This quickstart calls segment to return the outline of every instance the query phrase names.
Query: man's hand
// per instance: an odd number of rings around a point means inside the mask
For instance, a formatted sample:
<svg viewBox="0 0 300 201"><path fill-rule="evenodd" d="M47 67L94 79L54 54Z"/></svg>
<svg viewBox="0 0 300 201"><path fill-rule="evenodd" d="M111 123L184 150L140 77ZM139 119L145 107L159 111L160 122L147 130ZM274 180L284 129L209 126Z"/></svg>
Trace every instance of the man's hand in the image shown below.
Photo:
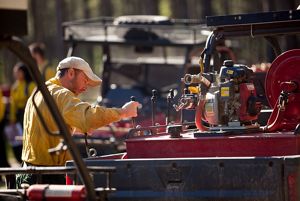
<svg viewBox="0 0 300 201"><path fill-rule="evenodd" d="M138 102L134 101L130 101L130 102L125 103L122 107L120 111L121 111L121 117L123 118L127 118L136 117L137 115L137 110L140 105Z"/></svg>

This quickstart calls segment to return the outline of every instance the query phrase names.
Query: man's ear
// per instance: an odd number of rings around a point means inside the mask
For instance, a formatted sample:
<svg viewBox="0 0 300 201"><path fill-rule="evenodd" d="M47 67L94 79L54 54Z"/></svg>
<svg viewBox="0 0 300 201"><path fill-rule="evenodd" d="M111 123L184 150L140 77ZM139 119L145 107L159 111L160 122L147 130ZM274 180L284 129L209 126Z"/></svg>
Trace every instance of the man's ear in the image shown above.
<svg viewBox="0 0 300 201"><path fill-rule="evenodd" d="M69 68L71 69L68 69L67 73L69 78L73 78L75 75L75 70L73 68Z"/></svg>

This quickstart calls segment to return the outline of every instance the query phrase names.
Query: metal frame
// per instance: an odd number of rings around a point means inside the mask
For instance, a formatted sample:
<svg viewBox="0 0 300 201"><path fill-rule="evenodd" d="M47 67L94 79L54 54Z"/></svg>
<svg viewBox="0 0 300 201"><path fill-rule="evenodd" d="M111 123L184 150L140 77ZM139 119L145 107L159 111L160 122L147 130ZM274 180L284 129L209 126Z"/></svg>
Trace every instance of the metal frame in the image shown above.
<svg viewBox="0 0 300 201"><path fill-rule="evenodd" d="M114 24L114 17L100 17L100 18L72 21L63 23L64 41L67 42L84 43L107 44L130 45L136 45L159 46L190 46L201 45L202 41L197 37L197 33L201 30L209 30L200 20L194 19L171 19L172 24L168 25L162 25L140 24ZM189 31L189 33L192 33L192 37L190 38L189 42L177 40L172 40L166 35L166 41L158 40L132 40L128 39L111 37L109 30L115 28L121 28L128 29L132 28L141 29L148 33L157 31L158 30L176 30L183 31L181 30ZM99 33L98 35L103 37L94 37L89 39L87 33L83 39L75 33L77 29L88 29L92 27L97 27L103 34ZM67 32L72 32L71 34Z"/></svg>
<svg viewBox="0 0 300 201"><path fill-rule="evenodd" d="M182 47L186 48L186 51L184 61L184 68L190 62L189 56L191 52L193 47L202 46L205 44L205 40L200 40L197 36L201 30L209 30L200 20L192 19L171 19L172 25L160 25L138 24L126 24L116 25L113 23L115 18L111 17L101 17L98 18L68 22L63 23L64 41L69 45L68 52L67 56L72 56L77 45L80 44L94 44L102 46L103 56L105 59L103 63L102 82L102 88L101 95L105 96L109 88L108 81L110 76L111 58L111 54L110 45L138 46L161 47ZM179 40L172 40L166 36L166 40L132 40L121 38L116 39L110 36L109 32L107 31L112 28L124 28L131 29L129 28L141 29L149 33L154 32L158 29L167 30L186 30L190 33L192 33L189 41L183 42ZM90 39L89 40L87 35L84 39L76 36L76 29L80 28L84 29L88 27L92 27L96 25L98 29L102 31L102 37ZM68 33L68 31L73 32L74 30L73 34ZM167 56L166 54L161 56Z"/></svg>
<svg viewBox="0 0 300 201"><path fill-rule="evenodd" d="M253 38L258 37L263 37L269 42L277 56L282 53L279 43L276 37L283 35L290 35L300 33L300 10L287 10L289 11L269 12L258 13L248 14L232 15L224 16L207 16L207 26L211 27L215 30L213 32L207 40L207 44L204 52L205 64L205 72L211 72L210 65L209 61L215 48L216 41L226 38L239 37L249 37Z"/></svg>
<svg viewBox="0 0 300 201"><path fill-rule="evenodd" d="M4 47L8 49L21 59L28 67L29 72L35 81L37 85L39 91L41 92L48 107L51 112L54 119L60 131L61 135L68 147L75 163L76 168L82 181L86 187L87 194L88 200L96 200L96 195L94 187L94 183L93 183L90 175L88 170L81 157L78 149L75 143L72 139L70 132L67 127L64 120L59 111L57 106L49 92L45 84L45 81L42 76L38 69L37 65L35 61L32 57L29 51L28 47L23 44L20 39L12 37L0 37L0 48Z"/></svg>

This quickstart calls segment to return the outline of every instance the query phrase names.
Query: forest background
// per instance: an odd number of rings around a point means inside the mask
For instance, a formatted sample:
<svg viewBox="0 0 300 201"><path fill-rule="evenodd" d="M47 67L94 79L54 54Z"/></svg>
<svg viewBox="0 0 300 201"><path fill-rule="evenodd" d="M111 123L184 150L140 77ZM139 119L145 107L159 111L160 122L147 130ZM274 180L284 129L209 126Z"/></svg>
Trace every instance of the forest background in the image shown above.
<svg viewBox="0 0 300 201"><path fill-rule="evenodd" d="M47 48L46 57L55 67L59 61L67 55L67 48L63 41L63 35L62 22L71 21L82 19L95 18L102 16L110 16L115 17L123 15L162 15L178 19L197 19L205 22L205 16L250 13L295 9L300 5L300 0L206 0L75 0L28 0L28 35L21 37L25 44L29 44L33 42L44 42ZM10 85L13 81L13 76L12 69L14 65L18 60L13 54L4 49L0 49L0 84L5 84ZM247 65L263 62L267 54L267 44L259 42L255 43L246 42L239 45L240 49L247 49L248 55L238 55L242 58L247 58ZM81 48L79 55L85 58L94 67L97 74L102 71L102 49L99 47L90 47L86 46L86 48ZM299 48L300 37L292 36L283 41L285 49Z"/></svg>

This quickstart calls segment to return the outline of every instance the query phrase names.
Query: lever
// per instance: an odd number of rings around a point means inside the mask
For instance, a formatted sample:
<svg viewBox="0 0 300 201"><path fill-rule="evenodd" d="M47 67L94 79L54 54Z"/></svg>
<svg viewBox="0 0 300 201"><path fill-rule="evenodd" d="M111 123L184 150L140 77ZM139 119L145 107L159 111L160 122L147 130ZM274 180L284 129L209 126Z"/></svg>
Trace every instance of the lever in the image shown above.
<svg viewBox="0 0 300 201"><path fill-rule="evenodd" d="M86 153L88 158L92 157L96 157L97 155L97 150L94 148L90 148L89 146L87 137L88 135L87 133L83 133L85 134L85 143Z"/></svg>
<svg viewBox="0 0 300 201"><path fill-rule="evenodd" d="M184 119L184 110L182 109L179 111L181 112L180 115L181 122L183 125ZM184 88L184 96L190 93L188 88ZM186 101L181 102L185 105L186 103Z"/></svg>
<svg viewBox="0 0 300 201"><path fill-rule="evenodd" d="M151 102L152 104L152 126L155 126L155 118L156 108L157 94L157 90L153 89L152 92Z"/></svg>
<svg viewBox="0 0 300 201"><path fill-rule="evenodd" d="M173 101L174 96L174 92L172 88L171 90L170 88L169 93L167 97L167 113L166 120L166 124L167 126L170 122L170 111L171 105Z"/></svg>
<svg viewBox="0 0 300 201"><path fill-rule="evenodd" d="M132 117L132 124L133 128L136 128L136 118L134 117ZM136 101L136 100L135 96L131 96L130 99L132 101Z"/></svg>

